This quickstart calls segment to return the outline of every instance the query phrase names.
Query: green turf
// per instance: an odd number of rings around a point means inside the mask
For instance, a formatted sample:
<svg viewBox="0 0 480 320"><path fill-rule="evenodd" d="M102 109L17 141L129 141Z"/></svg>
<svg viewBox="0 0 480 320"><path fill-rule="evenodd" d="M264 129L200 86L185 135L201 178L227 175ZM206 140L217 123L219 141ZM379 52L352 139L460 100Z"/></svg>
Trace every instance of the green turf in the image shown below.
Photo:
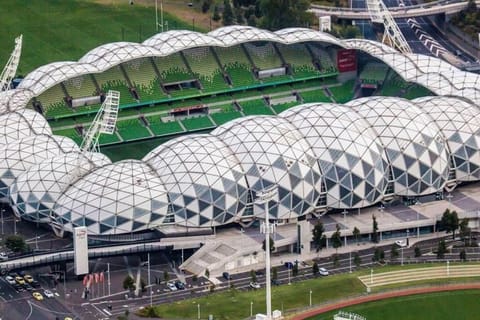
<svg viewBox="0 0 480 320"><path fill-rule="evenodd" d="M112 6L109 1L104 1L106 5L97 4L92 0L10 0L1 2L0 18L2 30L0 34L0 65L4 66L14 47L14 39L18 34L23 34L23 48L18 73L24 75L38 67L54 61L66 61L77 60L90 50L102 44L119 41L128 41L141 42L155 34L155 12L153 7L145 7L141 5L129 5L127 1L116 1ZM164 19L169 22L169 29L192 29L192 24L181 22L165 12Z"/></svg>
<svg viewBox="0 0 480 320"><path fill-rule="evenodd" d="M463 319L477 319L478 315L478 301L480 298L480 290L465 290L467 291L449 292L443 292L421 295L416 295L404 297L388 299L380 301L367 303L360 305L344 308L341 310L355 313L365 317L369 320L399 319L406 320L431 319L440 320ZM309 318L312 320L331 320L338 310Z"/></svg>

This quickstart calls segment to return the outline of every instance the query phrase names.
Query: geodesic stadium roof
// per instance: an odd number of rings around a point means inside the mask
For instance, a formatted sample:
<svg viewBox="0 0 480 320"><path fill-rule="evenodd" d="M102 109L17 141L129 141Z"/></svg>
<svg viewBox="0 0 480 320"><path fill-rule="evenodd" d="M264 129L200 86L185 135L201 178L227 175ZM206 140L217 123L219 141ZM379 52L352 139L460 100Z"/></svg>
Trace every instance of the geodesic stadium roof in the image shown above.
<svg viewBox="0 0 480 320"><path fill-rule="evenodd" d="M169 202L165 188L155 171L146 163L136 160L126 160L106 165L85 175L67 189L58 199L54 208L53 219L56 223L62 225L68 231L72 232L76 226L86 226L89 234L112 235L147 230L162 224L168 213Z"/></svg>
<svg viewBox="0 0 480 320"><path fill-rule="evenodd" d="M0 116L0 148L2 148L9 144L26 137L37 134L44 134L51 135L52 133L49 124L43 116L35 111L30 109L22 109L13 112L5 113Z"/></svg>
<svg viewBox="0 0 480 320"><path fill-rule="evenodd" d="M292 108L281 113L280 116L291 122L300 132L312 148L324 176L327 189L327 206L334 208L350 208L365 207L381 201L386 187L388 172L387 160L382 147L374 131L370 129L369 124L352 109L342 105L326 103L311 103Z"/></svg>
<svg viewBox="0 0 480 320"><path fill-rule="evenodd" d="M480 179L480 109L470 102L460 98L454 97L425 97L423 98L418 98L412 101L433 119L443 134L446 138L455 168L455 174L457 181L471 181Z"/></svg>
<svg viewBox="0 0 480 320"><path fill-rule="evenodd" d="M26 171L20 174L11 185L9 191L10 198L13 210L17 216L30 221L37 222L49 222L49 217L52 209L55 203L64 192L70 184L74 183L77 179L94 169L110 163L110 160L104 155L100 153L89 153L85 155L77 152L71 152L46 159L40 163L31 167Z"/></svg>
<svg viewBox="0 0 480 320"><path fill-rule="evenodd" d="M60 154L79 151L79 148L74 141L67 137L53 135L41 134L26 137L8 144L2 149L0 149L0 159L4 159L0 164L0 198L4 198L8 196L8 191L9 187L20 174L26 171L31 167L42 162L47 159L57 156Z"/></svg>
<svg viewBox="0 0 480 320"><path fill-rule="evenodd" d="M0 91L0 115L11 112L23 109L34 95L32 91L28 89L10 89L12 90Z"/></svg>
<svg viewBox="0 0 480 320"><path fill-rule="evenodd" d="M272 41L287 44L305 41L319 41L345 48L363 51L386 63L407 81L419 83L439 95L455 94L471 99L480 105L480 76L459 70L438 58L413 54L404 55L383 44L363 39L352 39L342 40L316 30L303 28L290 28L272 32L248 26L227 26L204 34L192 31L180 30L169 31L157 34L141 43L125 42L119 42L102 45L90 51L77 62L58 62L41 67L27 75L20 85L19 89L29 89L37 96L49 88L63 81L85 74L103 72L120 63L148 56L165 56L175 52L198 46L231 46L241 43L253 41Z"/></svg>
<svg viewBox="0 0 480 320"><path fill-rule="evenodd" d="M351 101L346 104L367 121L375 131L386 152L391 168L394 181L394 192L398 195L413 197L432 193L442 189L448 179L449 159L448 151L444 136L433 120L407 99L388 97L367 97Z"/></svg>
<svg viewBox="0 0 480 320"><path fill-rule="evenodd" d="M169 141L161 145L145 156L143 160L155 168L160 178L164 183L169 195L172 204L175 222L179 225L194 226L210 226L227 224L239 219L243 215L248 199L248 186L241 167L233 153L222 140L215 136L202 134L204 135L187 135Z"/></svg>
<svg viewBox="0 0 480 320"><path fill-rule="evenodd" d="M248 184L256 199L256 193L275 185L278 189L278 201L270 201L275 203L270 206L270 213L274 219L285 219L297 217L305 214L312 210L318 200L321 190L321 173L309 144L295 127L283 118L270 116L251 116L234 120L216 128L211 134L219 137L225 142L236 156L245 173Z"/></svg>

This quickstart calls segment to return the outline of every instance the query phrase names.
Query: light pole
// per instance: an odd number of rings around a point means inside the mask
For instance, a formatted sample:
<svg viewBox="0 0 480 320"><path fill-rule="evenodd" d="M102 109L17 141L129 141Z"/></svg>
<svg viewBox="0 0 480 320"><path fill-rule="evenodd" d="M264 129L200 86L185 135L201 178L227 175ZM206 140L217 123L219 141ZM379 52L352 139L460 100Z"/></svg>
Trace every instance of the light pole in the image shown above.
<svg viewBox="0 0 480 320"><path fill-rule="evenodd" d="M310 290L309 293L309 306L312 307L312 290Z"/></svg>
<svg viewBox="0 0 480 320"><path fill-rule="evenodd" d="M265 204L265 221L264 225L265 239L265 250L266 260L265 258L266 266L266 298L266 320L272 320L271 305L271 286L270 271L271 267L270 260L270 236L271 232L269 222L269 208L268 204L277 194L277 187L274 185L266 189L265 189L257 194L257 198L255 201L256 204Z"/></svg>
<svg viewBox="0 0 480 320"><path fill-rule="evenodd" d="M200 320L200 304L197 304L197 310L198 316L197 314L197 319Z"/></svg>
<svg viewBox="0 0 480 320"><path fill-rule="evenodd" d="M250 306L250 317L253 317L253 301L251 301Z"/></svg>
<svg viewBox="0 0 480 320"><path fill-rule="evenodd" d="M150 253L147 253L147 257L148 271L148 285L150 288L150 307L152 307L153 301L152 303L153 296L151 295L153 295L151 283L150 265Z"/></svg>
<svg viewBox="0 0 480 320"><path fill-rule="evenodd" d="M2 206L1 212L0 210L1 214L1 233L3 237L4 234L4 219L3 217L5 209Z"/></svg>
<svg viewBox="0 0 480 320"><path fill-rule="evenodd" d="M371 269L370 276L370 283L372 286L373 282L373 269Z"/></svg>
<svg viewBox="0 0 480 320"><path fill-rule="evenodd" d="M401 266L405 265L404 264L403 255L403 248L404 248L402 245L401 250Z"/></svg>
<svg viewBox="0 0 480 320"><path fill-rule="evenodd" d="M290 274L290 270L292 269L288 268L288 285L291 285Z"/></svg>

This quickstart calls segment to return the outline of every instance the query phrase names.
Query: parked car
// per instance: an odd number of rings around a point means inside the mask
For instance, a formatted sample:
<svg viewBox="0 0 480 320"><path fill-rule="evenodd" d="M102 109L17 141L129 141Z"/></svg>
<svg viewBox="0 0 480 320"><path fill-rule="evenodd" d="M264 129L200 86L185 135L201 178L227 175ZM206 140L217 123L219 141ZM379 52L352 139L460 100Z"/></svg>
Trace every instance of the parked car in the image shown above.
<svg viewBox="0 0 480 320"><path fill-rule="evenodd" d="M54 298L54 296L53 292L47 289L43 291L43 294L46 296L44 297L50 298Z"/></svg>
<svg viewBox="0 0 480 320"><path fill-rule="evenodd" d="M11 285L12 285L16 284L15 278L9 275L8 274L5 278L6 281Z"/></svg>
<svg viewBox="0 0 480 320"><path fill-rule="evenodd" d="M294 266L292 262L285 262L284 265L287 269L293 269L293 265Z"/></svg>
<svg viewBox="0 0 480 320"><path fill-rule="evenodd" d="M25 284L25 280L21 277L20 276L16 276L15 279L16 283L20 285L24 285Z"/></svg>
<svg viewBox="0 0 480 320"><path fill-rule="evenodd" d="M43 295L39 292L33 292L32 295L34 298L35 299L39 301L43 300Z"/></svg>
<svg viewBox="0 0 480 320"><path fill-rule="evenodd" d="M223 272L222 274L223 278L227 280L231 280L232 278L228 272Z"/></svg>
<svg viewBox="0 0 480 320"><path fill-rule="evenodd" d="M16 283L13 285L14 289L18 292L22 292L26 290L24 288L23 286Z"/></svg>
<svg viewBox="0 0 480 320"><path fill-rule="evenodd" d="M320 268L319 269L319 274L323 276L327 276L329 275L329 271L326 269L322 267Z"/></svg>
<svg viewBox="0 0 480 320"><path fill-rule="evenodd" d="M26 290L28 291L32 291L35 289L28 283L26 283L23 285Z"/></svg>
<svg viewBox="0 0 480 320"><path fill-rule="evenodd" d="M407 240L405 239L401 240L396 240L395 243L397 246L402 247L407 247L408 243L407 245Z"/></svg>
<svg viewBox="0 0 480 320"><path fill-rule="evenodd" d="M255 282L250 282L250 287L254 289L260 289L261 287L259 283Z"/></svg>
<svg viewBox="0 0 480 320"><path fill-rule="evenodd" d="M8 255L4 252L0 252L0 259L1 261L5 261L8 260Z"/></svg>
<svg viewBox="0 0 480 320"><path fill-rule="evenodd" d="M38 281L34 280L30 285L35 288L40 288L40 283Z"/></svg>
<svg viewBox="0 0 480 320"><path fill-rule="evenodd" d="M166 284L169 290L173 291L177 291L178 290L176 286L173 282L167 282L167 284Z"/></svg>
<svg viewBox="0 0 480 320"><path fill-rule="evenodd" d="M176 280L178 281L174 281L176 282L174 283L177 288L177 289L182 290L186 289L185 288L185 284L179 280Z"/></svg>
<svg viewBox="0 0 480 320"><path fill-rule="evenodd" d="M24 279L27 283L32 283L34 280L32 276L27 274L23 277Z"/></svg>

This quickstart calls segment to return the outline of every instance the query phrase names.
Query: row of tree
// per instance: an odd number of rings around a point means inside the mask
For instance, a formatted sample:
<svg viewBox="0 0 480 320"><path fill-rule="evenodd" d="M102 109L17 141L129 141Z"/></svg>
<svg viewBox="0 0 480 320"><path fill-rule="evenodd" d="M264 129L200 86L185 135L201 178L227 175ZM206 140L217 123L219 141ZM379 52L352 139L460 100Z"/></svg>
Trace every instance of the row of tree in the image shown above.
<svg viewBox="0 0 480 320"><path fill-rule="evenodd" d="M302 26L307 27L313 23L314 19L314 15L306 10L310 9L311 0L305 0L225 0L220 4L213 0L203 0L201 8L203 13L207 13L212 10L212 20L217 21L222 20L222 24L226 26L236 24L247 24L251 26L256 26L270 30L276 30L289 27L298 27Z"/></svg>

